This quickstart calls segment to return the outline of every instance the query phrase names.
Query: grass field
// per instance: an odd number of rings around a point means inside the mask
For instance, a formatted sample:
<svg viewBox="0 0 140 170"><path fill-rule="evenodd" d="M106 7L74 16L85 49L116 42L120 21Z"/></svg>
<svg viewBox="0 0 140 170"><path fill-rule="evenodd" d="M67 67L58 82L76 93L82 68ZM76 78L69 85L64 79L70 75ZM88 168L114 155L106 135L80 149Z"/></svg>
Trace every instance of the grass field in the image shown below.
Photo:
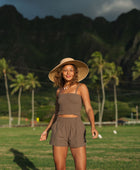
<svg viewBox="0 0 140 170"><path fill-rule="evenodd" d="M90 127L88 126L86 127L87 133L87 170L95 170L93 169L100 170L139 170L140 168L140 126L131 126L121 126L117 128L117 134L114 134L113 131L116 128L113 126L107 126L100 128L96 127L103 138L99 139L93 140L90 133ZM28 127L20 128L0 128L0 170L16 170L20 169L27 170L31 169L36 170L34 169L43 170L54 170L54 164L52 154L52 149L49 143L50 133L47 141L39 142L40 135L45 127L36 127L34 128ZM67 160L67 170L74 170L74 163L69 149Z"/></svg>

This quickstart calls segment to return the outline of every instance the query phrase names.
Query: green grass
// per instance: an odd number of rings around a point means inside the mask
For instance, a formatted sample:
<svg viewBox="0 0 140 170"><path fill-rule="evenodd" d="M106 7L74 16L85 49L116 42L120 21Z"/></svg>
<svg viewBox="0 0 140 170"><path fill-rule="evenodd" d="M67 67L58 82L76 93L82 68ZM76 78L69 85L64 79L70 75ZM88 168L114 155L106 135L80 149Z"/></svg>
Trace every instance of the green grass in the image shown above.
<svg viewBox="0 0 140 170"><path fill-rule="evenodd" d="M140 129L140 126L119 126L117 129L118 134L113 134L114 126L107 127L107 126L101 128L97 128L99 132L104 138L93 140L90 133L90 127L88 126L86 127L87 133L87 170L94 170L92 169L101 170L136 170L140 169L140 162L139 164L140 156L140 137L139 133ZM50 133L47 141L39 142L40 135L45 127L37 127L33 128L29 127L22 128L0 128L0 170L6 170L27 169L51 170L55 170L54 165L52 154L52 147L49 145ZM74 163L69 149L67 160L67 170L74 170Z"/></svg>

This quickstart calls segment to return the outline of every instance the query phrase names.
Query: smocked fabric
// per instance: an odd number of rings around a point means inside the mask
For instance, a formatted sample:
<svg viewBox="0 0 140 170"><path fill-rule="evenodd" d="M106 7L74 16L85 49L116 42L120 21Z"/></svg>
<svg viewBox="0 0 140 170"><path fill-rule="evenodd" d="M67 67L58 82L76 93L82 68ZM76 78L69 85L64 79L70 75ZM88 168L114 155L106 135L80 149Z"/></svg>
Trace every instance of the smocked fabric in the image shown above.
<svg viewBox="0 0 140 170"><path fill-rule="evenodd" d="M80 95L73 93L67 93L65 94L59 94L58 100L59 110L58 115L63 114L74 114L80 116L80 113L82 105L82 100Z"/></svg>

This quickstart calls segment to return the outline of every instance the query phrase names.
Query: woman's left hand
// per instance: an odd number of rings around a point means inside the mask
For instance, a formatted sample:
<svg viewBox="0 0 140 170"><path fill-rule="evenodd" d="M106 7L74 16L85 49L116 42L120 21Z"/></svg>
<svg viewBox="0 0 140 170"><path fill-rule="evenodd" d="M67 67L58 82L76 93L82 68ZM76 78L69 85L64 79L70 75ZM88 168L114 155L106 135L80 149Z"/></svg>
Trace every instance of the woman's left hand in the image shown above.
<svg viewBox="0 0 140 170"><path fill-rule="evenodd" d="M45 131L41 134L40 141L42 141L46 140L48 135L47 131Z"/></svg>
<svg viewBox="0 0 140 170"><path fill-rule="evenodd" d="M94 128L92 128L92 133L93 139L96 139L98 136L98 131Z"/></svg>

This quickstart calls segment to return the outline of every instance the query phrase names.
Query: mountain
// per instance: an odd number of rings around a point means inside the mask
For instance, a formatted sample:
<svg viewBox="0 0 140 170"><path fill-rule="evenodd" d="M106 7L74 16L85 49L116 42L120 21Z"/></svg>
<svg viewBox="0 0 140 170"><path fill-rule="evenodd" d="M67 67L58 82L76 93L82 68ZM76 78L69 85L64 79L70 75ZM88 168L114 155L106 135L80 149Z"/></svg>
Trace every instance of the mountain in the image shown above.
<svg viewBox="0 0 140 170"><path fill-rule="evenodd" d="M11 61L11 63L19 72L26 73L29 71L34 72L39 75L40 79L46 81L47 77L48 71L58 63L62 58L67 57L71 57L82 60L87 62L91 54L95 51L101 51L106 60L111 62L113 61L117 64L123 66L124 76L127 80L131 79L131 67L133 66L134 62L140 55L140 10L134 9L126 13L121 14L115 21L111 22L102 17L98 17L93 20L81 14L67 15L63 16L59 19L55 18L51 16L47 16L41 19L37 17L32 20L29 20L25 18L17 11L15 7L8 5L6 5L0 8L0 58L5 57L6 59Z"/></svg>

